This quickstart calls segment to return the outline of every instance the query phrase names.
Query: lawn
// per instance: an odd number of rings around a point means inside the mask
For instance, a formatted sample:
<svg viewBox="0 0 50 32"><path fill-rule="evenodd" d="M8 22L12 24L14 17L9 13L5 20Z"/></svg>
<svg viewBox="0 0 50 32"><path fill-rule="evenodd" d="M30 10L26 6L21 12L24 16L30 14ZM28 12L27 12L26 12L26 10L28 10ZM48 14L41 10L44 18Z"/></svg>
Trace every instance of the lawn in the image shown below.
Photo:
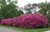
<svg viewBox="0 0 50 32"><path fill-rule="evenodd" d="M19 31L30 32L41 32L45 31L50 30L50 28L46 28L36 29L24 29L16 27L11 27L3 25L0 25L0 27L4 27L10 29L18 30Z"/></svg>

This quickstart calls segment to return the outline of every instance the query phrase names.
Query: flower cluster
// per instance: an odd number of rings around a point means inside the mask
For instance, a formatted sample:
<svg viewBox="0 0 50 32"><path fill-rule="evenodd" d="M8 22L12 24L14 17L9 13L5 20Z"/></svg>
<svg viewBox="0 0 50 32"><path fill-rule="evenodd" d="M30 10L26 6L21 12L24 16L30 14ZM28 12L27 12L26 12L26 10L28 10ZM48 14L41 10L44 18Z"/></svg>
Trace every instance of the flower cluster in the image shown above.
<svg viewBox="0 0 50 32"><path fill-rule="evenodd" d="M11 26L12 24L12 19L10 18L8 19L2 19L1 22L2 25L6 25Z"/></svg>
<svg viewBox="0 0 50 32"><path fill-rule="evenodd" d="M13 27L17 27L21 24L23 19L26 18L27 15L22 15L24 16L20 16L13 18Z"/></svg>
<svg viewBox="0 0 50 32"><path fill-rule="evenodd" d="M12 24L14 28L15 27L25 28L23 29L28 28L39 28L47 25L48 24L48 20L47 19L44 15L38 14L33 14L29 15L26 15L15 17L11 19L3 19L1 20L1 24L7 25L11 26Z"/></svg>
<svg viewBox="0 0 50 32"><path fill-rule="evenodd" d="M25 15L15 18L17 19L13 21L13 26L19 27L22 28L39 28L47 25L48 21L46 17L39 14L32 14L30 15Z"/></svg>

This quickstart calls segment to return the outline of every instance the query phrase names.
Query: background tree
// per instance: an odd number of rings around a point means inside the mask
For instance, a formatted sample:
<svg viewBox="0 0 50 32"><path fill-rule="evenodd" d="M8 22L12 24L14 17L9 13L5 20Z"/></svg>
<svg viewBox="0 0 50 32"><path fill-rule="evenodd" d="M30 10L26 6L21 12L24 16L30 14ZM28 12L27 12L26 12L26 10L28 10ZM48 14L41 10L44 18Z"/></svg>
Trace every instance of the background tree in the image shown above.
<svg viewBox="0 0 50 32"><path fill-rule="evenodd" d="M0 0L0 8L1 8L6 5L6 0Z"/></svg>
<svg viewBox="0 0 50 32"><path fill-rule="evenodd" d="M38 12L41 14L46 15L47 18L50 25L50 1L49 3L45 2L46 3L39 3L38 6L40 9Z"/></svg>
<svg viewBox="0 0 50 32"><path fill-rule="evenodd" d="M21 10L19 10L18 15L19 16L23 15L25 13Z"/></svg>
<svg viewBox="0 0 50 32"><path fill-rule="evenodd" d="M2 6L1 12L2 10L2 16L5 18L9 18L16 17L18 12L17 8L16 10L16 5L12 4L8 4L10 5L7 5L3 7Z"/></svg>
<svg viewBox="0 0 50 32"><path fill-rule="evenodd" d="M32 11L36 12L37 4L26 4L28 5L24 6L24 10L27 11L27 14L32 14Z"/></svg>
<svg viewBox="0 0 50 32"><path fill-rule="evenodd" d="M40 3L39 2L38 7L41 8L39 12L40 13L44 15L50 14L49 10L50 12L50 3L44 2L46 3Z"/></svg>
<svg viewBox="0 0 50 32"><path fill-rule="evenodd" d="M6 0L2 0L1 3L2 4L3 1L6 3L6 4L2 6L3 5L0 6L1 7L0 11L1 9L0 13L1 11L0 15L1 13L0 17L1 15L3 19L4 17L4 19L7 18L11 18L15 17L20 16L22 12L20 10L19 12L17 8L19 7L17 5L16 7L17 1L18 0L12 0L14 1L10 0L7 0L6 2ZM8 2L8 3L7 4L7 2ZM20 13L20 14L19 15L19 13ZM4 4L4 3L3 3L3 4Z"/></svg>
<svg viewBox="0 0 50 32"><path fill-rule="evenodd" d="M0 0L0 19L4 18L3 17L1 12L1 8L5 6L6 4L6 0Z"/></svg>

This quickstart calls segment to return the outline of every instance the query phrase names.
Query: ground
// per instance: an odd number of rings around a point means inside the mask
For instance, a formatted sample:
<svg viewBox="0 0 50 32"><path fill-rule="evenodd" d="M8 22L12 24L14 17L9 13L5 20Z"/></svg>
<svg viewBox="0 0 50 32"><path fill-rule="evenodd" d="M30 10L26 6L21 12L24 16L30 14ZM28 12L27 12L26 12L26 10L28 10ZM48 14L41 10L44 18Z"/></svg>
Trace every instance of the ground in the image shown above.
<svg viewBox="0 0 50 32"><path fill-rule="evenodd" d="M8 31L15 32L50 32L50 26L49 28L45 28L35 29L24 29L16 27L11 27L3 25L0 25L0 31L3 32L3 31L6 32L4 31L8 32L6 31L10 32Z"/></svg>
<svg viewBox="0 0 50 32"><path fill-rule="evenodd" d="M46 31L43 32L50 32L50 30Z"/></svg>
<svg viewBox="0 0 50 32"><path fill-rule="evenodd" d="M2 27L0 27L0 32L21 32L23 31L19 31L11 29L6 28Z"/></svg>

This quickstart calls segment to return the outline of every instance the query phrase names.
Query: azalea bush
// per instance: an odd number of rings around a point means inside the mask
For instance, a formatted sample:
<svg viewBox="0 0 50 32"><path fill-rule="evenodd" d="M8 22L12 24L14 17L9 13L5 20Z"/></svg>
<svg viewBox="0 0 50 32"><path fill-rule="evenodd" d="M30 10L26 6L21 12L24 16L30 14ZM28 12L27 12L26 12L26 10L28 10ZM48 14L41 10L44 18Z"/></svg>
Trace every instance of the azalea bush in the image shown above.
<svg viewBox="0 0 50 32"><path fill-rule="evenodd" d="M8 19L2 19L1 22L2 25L6 25L11 26L12 24L12 19L10 18Z"/></svg>
<svg viewBox="0 0 50 32"><path fill-rule="evenodd" d="M15 18L15 20L13 22L13 26L15 27L26 28L40 28L46 26L47 26L48 22L47 18L45 16L38 14L32 14L30 15L25 15Z"/></svg>
<svg viewBox="0 0 50 32"><path fill-rule="evenodd" d="M16 27L17 26L18 28L21 23L23 18L26 18L27 15L22 15L24 16L20 16L13 18L13 26Z"/></svg>
<svg viewBox="0 0 50 32"><path fill-rule="evenodd" d="M39 28L46 27L48 23L48 22L47 18L43 15L39 14L32 14L30 15L26 15L15 17L11 19L12 18L6 19L2 19L1 22L2 25L7 25L12 26L13 24L13 27L25 28L23 29L28 28L28 29L33 28Z"/></svg>

